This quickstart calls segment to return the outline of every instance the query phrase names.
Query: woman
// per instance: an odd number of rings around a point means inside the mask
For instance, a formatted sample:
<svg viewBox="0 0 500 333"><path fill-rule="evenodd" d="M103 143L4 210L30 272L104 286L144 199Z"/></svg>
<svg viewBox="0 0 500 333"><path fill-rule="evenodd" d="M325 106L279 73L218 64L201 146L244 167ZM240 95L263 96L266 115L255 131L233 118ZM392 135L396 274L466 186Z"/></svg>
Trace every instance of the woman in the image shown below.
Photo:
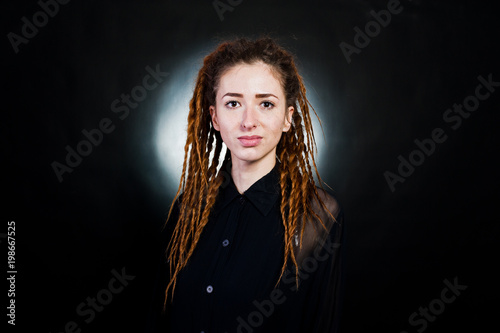
<svg viewBox="0 0 500 333"><path fill-rule="evenodd" d="M169 242L160 279L164 293L160 332L336 332L338 328L341 285L340 255L342 239L342 214L337 201L314 183L313 170L321 183L314 159L314 137L305 87L298 73L292 56L268 37L254 41L243 39L220 44L215 51L205 57L203 66L199 72L190 106L184 162L179 188L169 213L165 230ZM228 149L220 162L224 142Z"/></svg>

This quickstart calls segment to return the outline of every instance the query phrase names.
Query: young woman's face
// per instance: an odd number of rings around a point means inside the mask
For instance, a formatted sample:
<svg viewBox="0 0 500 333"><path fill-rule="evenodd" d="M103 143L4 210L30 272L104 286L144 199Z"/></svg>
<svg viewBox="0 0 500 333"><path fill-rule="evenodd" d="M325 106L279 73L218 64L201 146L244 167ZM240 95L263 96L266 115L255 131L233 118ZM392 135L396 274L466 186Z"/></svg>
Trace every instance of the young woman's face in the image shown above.
<svg viewBox="0 0 500 333"><path fill-rule="evenodd" d="M237 160L248 163L262 162L274 165L275 161L276 147L283 132L290 130L293 107L287 107L283 88L269 66L261 62L253 64L238 64L228 70L221 76L216 96L216 105L209 108L214 128L219 131L224 142L230 151L233 164Z"/></svg>

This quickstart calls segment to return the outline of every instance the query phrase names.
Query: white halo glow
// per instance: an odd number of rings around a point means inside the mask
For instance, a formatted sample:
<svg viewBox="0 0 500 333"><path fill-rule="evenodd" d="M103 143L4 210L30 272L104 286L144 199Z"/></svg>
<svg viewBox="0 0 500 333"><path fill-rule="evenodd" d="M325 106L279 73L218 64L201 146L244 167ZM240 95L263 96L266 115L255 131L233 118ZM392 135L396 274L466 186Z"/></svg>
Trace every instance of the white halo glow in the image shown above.
<svg viewBox="0 0 500 333"><path fill-rule="evenodd" d="M189 102L192 96L194 81L198 70L193 66L194 60L190 65L188 61L185 66L177 66L175 71L170 71L171 77L165 90L162 103L164 105L158 115L158 119L156 123L155 140L157 157L165 177L169 192L176 191L178 186L182 170L182 166L184 158L184 148L187 136L187 117L189 110Z"/></svg>

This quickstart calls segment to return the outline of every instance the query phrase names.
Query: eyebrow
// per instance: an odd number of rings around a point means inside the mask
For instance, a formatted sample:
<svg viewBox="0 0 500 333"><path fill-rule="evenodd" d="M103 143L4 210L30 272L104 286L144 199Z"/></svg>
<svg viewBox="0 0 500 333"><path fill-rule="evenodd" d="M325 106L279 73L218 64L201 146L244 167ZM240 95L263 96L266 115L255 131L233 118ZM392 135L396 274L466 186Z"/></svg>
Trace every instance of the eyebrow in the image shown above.
<svg viewBox="0 0 500 333"><path fill-rule="evenodd" d="M270 93L265 93L263 94L256 94L255 97L258 98L275 97L276 99L280 99L275 95ZM243 98L243 94L237 93L233 93L229 92L222 96L222 98L226 96L235 97Z"/></svg>

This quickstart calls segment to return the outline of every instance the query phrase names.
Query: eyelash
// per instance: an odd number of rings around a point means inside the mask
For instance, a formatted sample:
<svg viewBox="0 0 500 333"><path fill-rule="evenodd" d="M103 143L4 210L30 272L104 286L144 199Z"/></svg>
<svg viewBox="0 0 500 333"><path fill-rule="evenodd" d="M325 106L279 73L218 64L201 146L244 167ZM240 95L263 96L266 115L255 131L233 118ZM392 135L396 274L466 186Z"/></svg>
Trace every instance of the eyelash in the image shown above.
<svg viewBox="0 0 500 333"><path fill-rule="evenodd" d="M273 103L269 101L262 101L264 102L260 102L262 103L260 104L267 103L270 105L266 107L264 106L265 109L271 109L275 106L274 103ZM238 103L239 105L239 102L237 101L232 100L225 103L225 106L228 106L233 103ZM235 108L235 106L230 106L230 108Z"/></svg>
<svg viewBox="0 0 500 333"><path fill-rule="evenodd" d="M238 103L239 105L239 102L233 100L231 101L227 101L229 102L225 103L225 106L229 106L229 104L234 103ZM234 108L234 106L230 106L230 108Z"/></svg>
<svg viewBox="0 0 500 333"><path fill-rule="evenodd" d="M270 107L264 107L267 109L271 109L275 106L274 103L273 103L269 101L264 101L260 104L266 103L270 104Z"/></svg>

